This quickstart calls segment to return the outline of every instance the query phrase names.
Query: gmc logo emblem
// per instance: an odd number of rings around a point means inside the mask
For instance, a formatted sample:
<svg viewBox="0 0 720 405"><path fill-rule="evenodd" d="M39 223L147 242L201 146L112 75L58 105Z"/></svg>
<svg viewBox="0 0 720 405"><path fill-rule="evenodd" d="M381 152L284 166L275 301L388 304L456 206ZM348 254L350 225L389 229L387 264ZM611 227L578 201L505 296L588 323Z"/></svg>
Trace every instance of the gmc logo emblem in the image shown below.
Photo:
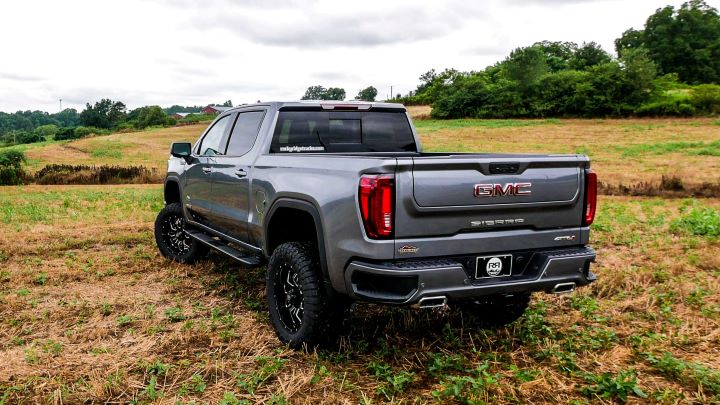
<svg viewBox="0 0 720 405"><path fill-rule="evenodd" d="M503 185L495 183L492 184L476 184L474 187L474 193L475 197L487 197L510 196L529 196L532 192L530 189L533 183L507 183Z"/></svg>

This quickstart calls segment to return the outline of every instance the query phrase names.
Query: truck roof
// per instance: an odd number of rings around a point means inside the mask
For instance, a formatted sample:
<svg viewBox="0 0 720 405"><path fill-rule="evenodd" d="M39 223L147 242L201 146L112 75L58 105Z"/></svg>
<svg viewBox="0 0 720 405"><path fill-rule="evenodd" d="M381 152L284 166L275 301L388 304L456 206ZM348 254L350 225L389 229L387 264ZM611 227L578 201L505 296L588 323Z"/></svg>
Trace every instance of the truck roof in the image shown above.
<svg viewBox="0 0 720 405"><path fill-rule="evenodd" d="M257 106L261 106L265 107L270 106L279 109L297 107L318 107L329 110L332 110L338 107L343 108L356 108L359 110L365 110L378 108L383 109L395 109L405 111L405 105L397 103L372 102L352 100L348 101L332 100L299 100L297 101L276 101L245 104L234 107L233 110L238 109Z"/></svg>

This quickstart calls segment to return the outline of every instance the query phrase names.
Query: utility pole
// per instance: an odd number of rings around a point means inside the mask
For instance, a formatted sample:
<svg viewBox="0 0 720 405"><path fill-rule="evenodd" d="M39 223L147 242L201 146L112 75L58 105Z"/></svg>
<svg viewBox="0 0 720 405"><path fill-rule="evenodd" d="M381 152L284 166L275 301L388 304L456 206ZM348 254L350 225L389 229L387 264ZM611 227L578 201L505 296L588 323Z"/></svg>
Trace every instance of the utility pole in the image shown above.
<svg viewBox="0 0 720 405"><path fill-rule="evenodd" d="M62 112L62 98L60 98L59 101L60 110L58 111Z"/></svg>
<svg viewBox="0 0 720 405"><path fill-rule="evenodd" d="M394 97L393 92L393 87L391 84L390 89L390 98L392 99Z"/></svg>

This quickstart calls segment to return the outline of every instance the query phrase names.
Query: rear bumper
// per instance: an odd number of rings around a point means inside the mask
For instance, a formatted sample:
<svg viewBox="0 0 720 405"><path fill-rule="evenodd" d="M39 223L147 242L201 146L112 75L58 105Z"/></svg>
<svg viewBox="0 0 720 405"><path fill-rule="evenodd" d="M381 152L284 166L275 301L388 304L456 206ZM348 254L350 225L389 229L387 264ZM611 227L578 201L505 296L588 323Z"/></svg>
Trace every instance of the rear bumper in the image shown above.
<svg viewBox="0 0 720 405"><path fill-rule="evenodd" d="M448 300L456 300L469 299L489 294L534 291L552 292L560 285L559 289L569 289L589 284L597 279L590 269L590 263L595 260L595 251L587 246L580 248L513 253L516 261L521 264L513 275L508 277L475 279L471 257L466 257L372 263L360 261L354 261L349 264L345 273L345 283L351 297L362 300L392 304L405 305L415 304L424 298L435 297L444 297Z"/></svg>

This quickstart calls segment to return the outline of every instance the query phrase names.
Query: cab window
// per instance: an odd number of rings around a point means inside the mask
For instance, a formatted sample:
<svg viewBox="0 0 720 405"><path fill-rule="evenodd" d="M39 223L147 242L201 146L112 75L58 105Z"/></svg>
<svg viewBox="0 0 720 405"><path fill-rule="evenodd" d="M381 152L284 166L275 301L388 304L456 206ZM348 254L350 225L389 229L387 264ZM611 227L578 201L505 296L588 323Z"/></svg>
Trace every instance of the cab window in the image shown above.
<svg viewBox="0 0 720 405"><path fill-rule="evenodd" d="M203 156L208 156L221 155L224 149L221 145L228 124L231 120L229 119L230 114L219 119L205 135L200 145L199 154Z"/></svg>

